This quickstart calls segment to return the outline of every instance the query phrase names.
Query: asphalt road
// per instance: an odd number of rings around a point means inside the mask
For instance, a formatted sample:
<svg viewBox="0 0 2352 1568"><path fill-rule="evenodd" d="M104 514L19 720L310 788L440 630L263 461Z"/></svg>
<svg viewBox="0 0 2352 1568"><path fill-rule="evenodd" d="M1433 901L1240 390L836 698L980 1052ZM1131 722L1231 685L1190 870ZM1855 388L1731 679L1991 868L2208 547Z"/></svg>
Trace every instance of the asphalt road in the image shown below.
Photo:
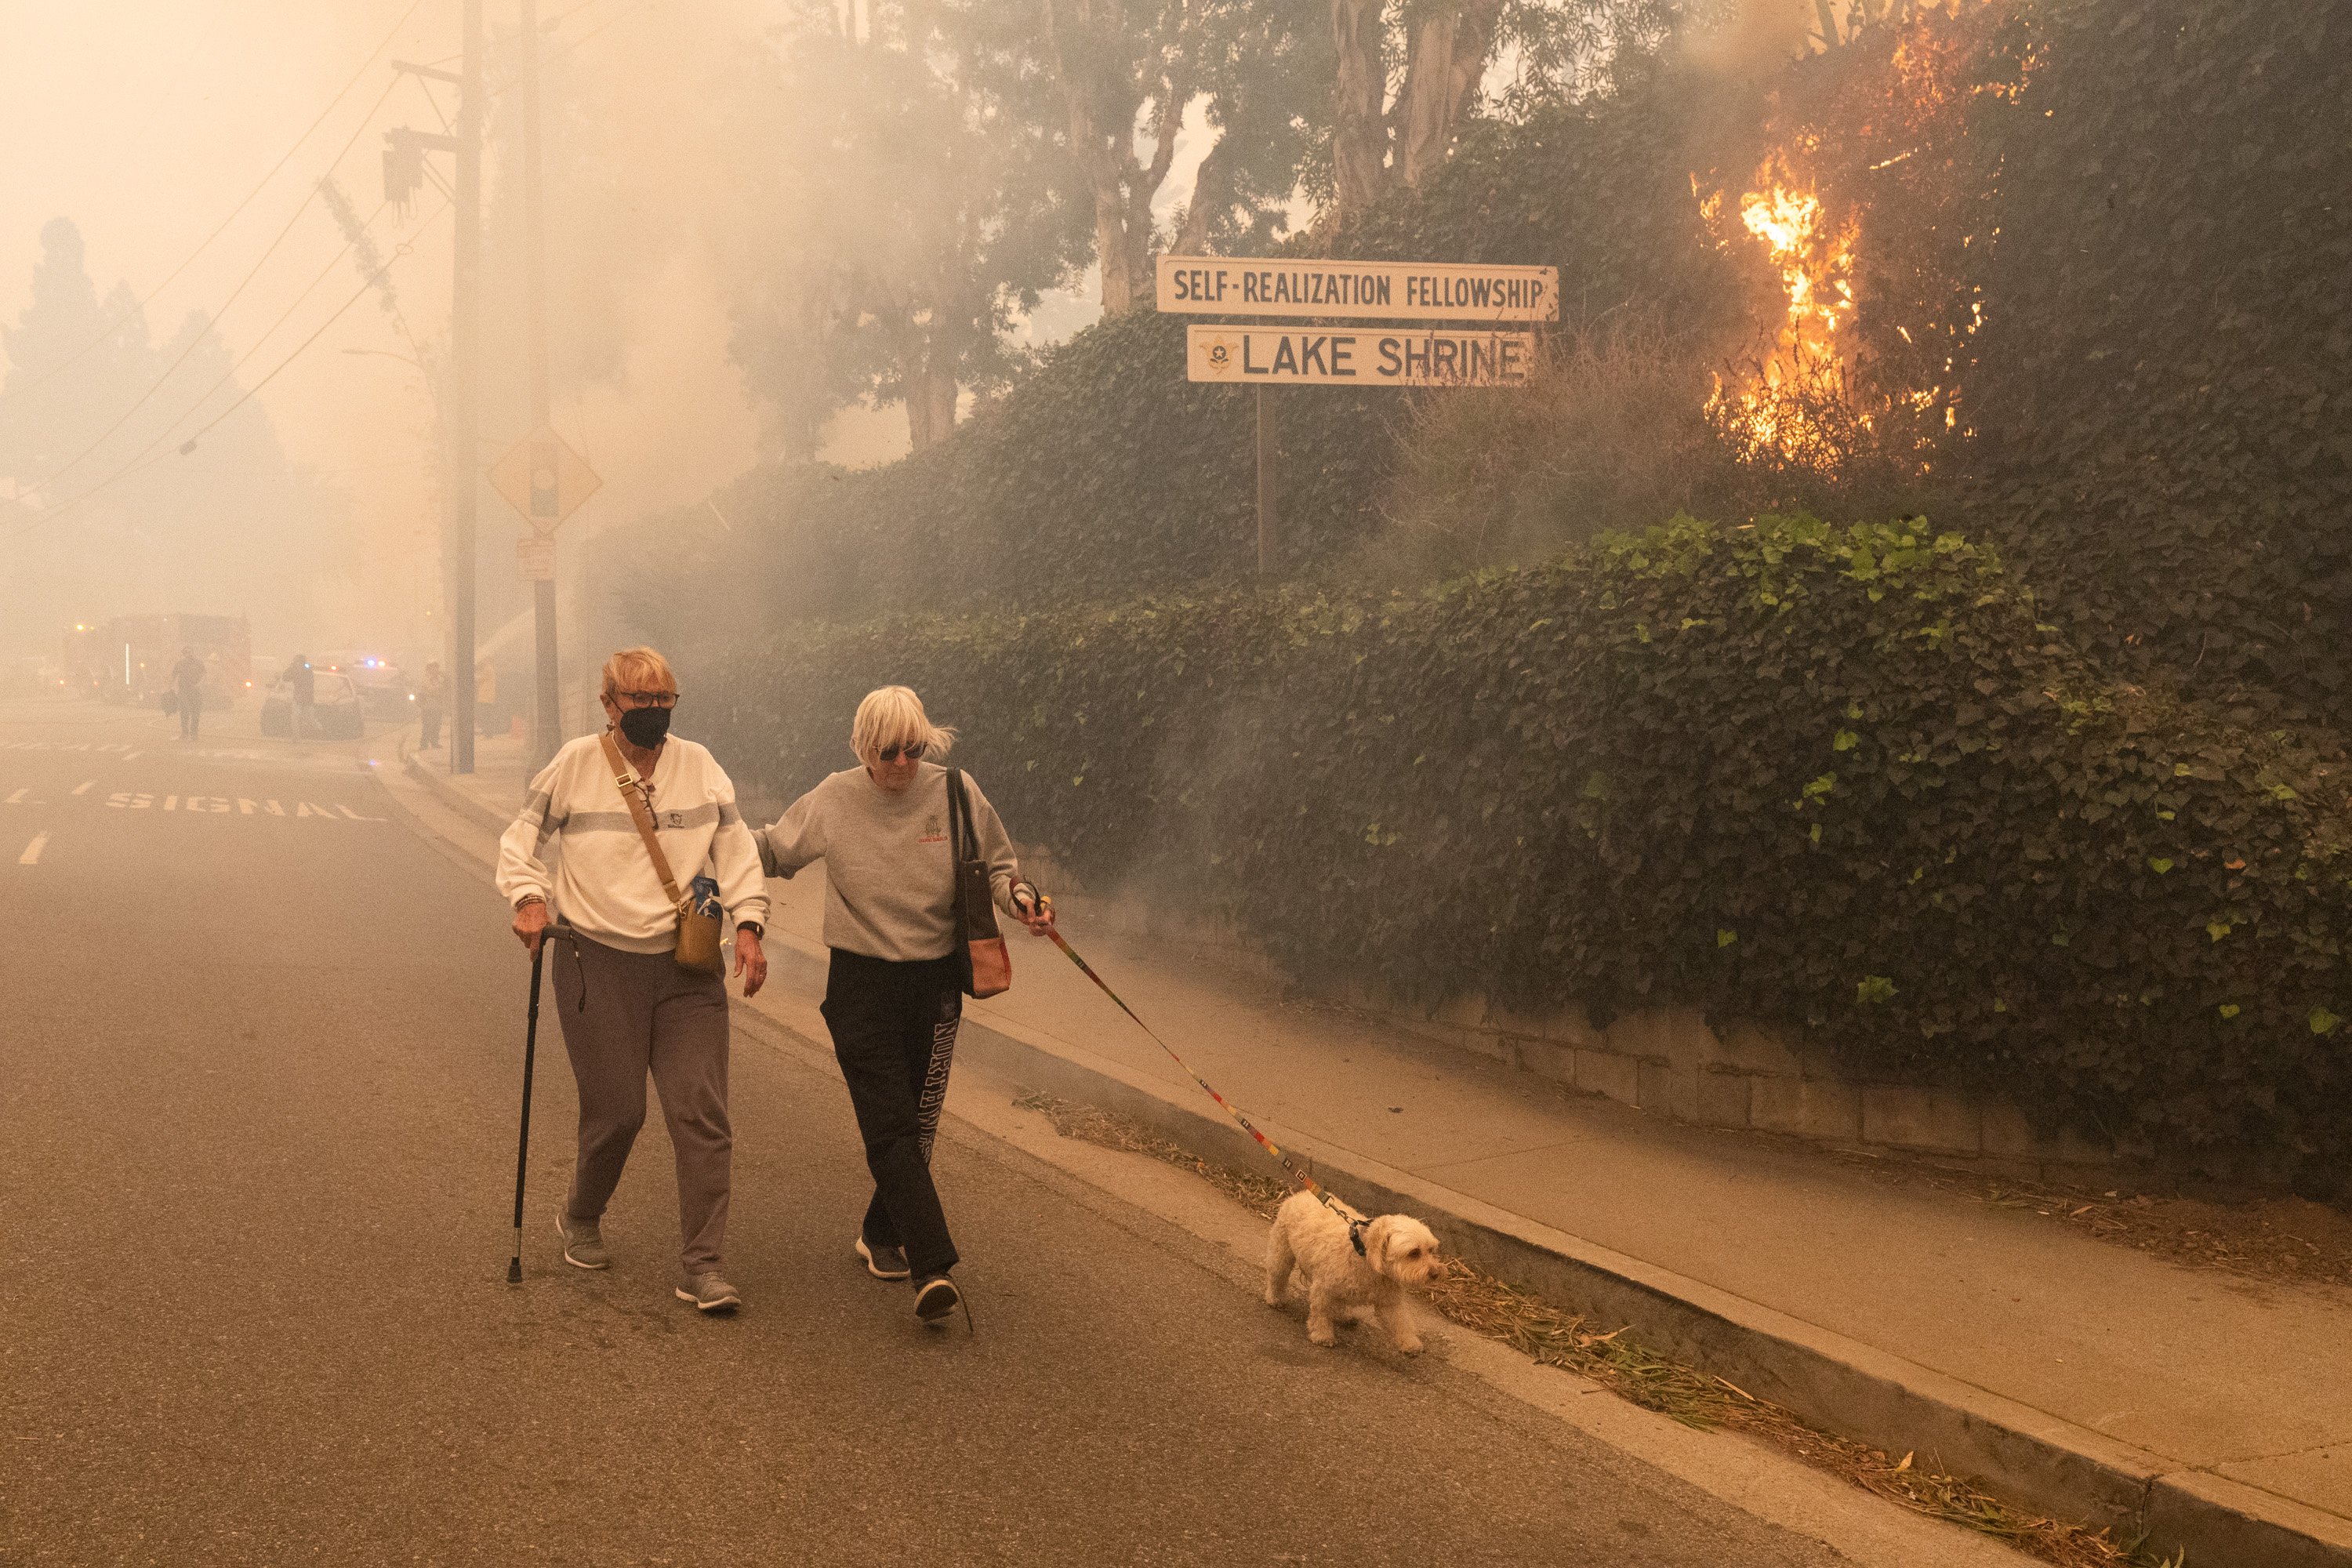
<svg viewBox="0 0 2352 1568"><path fill-rule="evenodd" d="M840 1083L739 1031L732 1076L737 1148L729 1272L748 1303L733 1320L705 1320L668 1293L677 1242L667 1136L649 1121L606 1226L617 1267L599 1276L562 1267L551 1237L575 1106L551 1016L545 1023L523 1286L504 1284L526 969L490 889L406 826L351 747L259 741L250 713L209 716L218 738L187 745L161 716L57 703L0 704L0 1563L1525 1563L1769 1568L1843 1560L1425 1360L1310 1349L1297 1321L1271 1313L1142 1217L1120 1224L1026 1155L952 1126L938 1157L980 1332L932 1332L913 1321L907 1289L871 1280L847 1249L866 1183Z"/></svg>

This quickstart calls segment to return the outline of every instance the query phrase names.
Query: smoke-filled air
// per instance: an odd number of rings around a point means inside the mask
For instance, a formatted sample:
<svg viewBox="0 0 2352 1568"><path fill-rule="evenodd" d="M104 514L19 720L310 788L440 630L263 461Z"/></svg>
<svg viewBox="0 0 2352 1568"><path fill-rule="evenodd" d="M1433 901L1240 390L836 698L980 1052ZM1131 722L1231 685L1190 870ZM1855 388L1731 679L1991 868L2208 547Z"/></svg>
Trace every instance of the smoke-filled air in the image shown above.
<svg viewBox="0 0 2352 1568"><path fill-rule="evenodd" d="M0 0L0 1563L1529 1563L2159 1568L2352 1563L2352 2L2317 0Z"/></svg>

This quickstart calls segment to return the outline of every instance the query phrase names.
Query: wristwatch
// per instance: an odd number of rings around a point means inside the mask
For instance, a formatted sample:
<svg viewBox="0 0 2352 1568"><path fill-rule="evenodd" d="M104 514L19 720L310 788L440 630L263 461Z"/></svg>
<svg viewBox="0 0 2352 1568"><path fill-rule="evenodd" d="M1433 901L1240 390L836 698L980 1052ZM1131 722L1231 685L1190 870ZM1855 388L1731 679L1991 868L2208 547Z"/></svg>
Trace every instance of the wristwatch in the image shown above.
<svg viewBox="0 0 2352 1568"><path fill-rule="evenodd" d="M763 937L763 928L759 922L746 921L740 921L737 928L739 933L748 931L755 940Z"/></svg>

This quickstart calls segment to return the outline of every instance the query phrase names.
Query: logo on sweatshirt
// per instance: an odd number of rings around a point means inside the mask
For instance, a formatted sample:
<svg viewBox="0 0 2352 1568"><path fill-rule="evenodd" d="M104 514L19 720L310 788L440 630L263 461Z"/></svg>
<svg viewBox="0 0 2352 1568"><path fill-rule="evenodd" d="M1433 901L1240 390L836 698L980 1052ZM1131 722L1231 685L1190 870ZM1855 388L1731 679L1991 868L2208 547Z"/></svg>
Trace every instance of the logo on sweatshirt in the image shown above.
<svg viewBox="0 0 2352 1568"><path fill-rule="evenodd" d="M946 835L942 819L936 816L926 818L919 843L926 845L946 843Z"/></svg>
<svg viewBox="0 0 2352 1568"><path fill-rule="evenodd" d="M682 828L684 825L682 813L677 811L671 811L667 814L667 826L672 828Z"/></svg>

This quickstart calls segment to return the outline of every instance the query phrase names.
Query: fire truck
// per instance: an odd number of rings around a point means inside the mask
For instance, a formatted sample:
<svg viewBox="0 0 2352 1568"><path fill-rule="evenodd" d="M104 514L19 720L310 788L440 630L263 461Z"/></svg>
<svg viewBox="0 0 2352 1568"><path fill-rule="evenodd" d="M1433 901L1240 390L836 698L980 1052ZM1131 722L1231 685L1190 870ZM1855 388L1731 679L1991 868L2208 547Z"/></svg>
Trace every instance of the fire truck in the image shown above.
<svg viewBox="0 0 2352 1568"><path fill-rule="evenodd" d="M246 693L250 680L250 633L245 617L189 614L120 616L100 625L77 625L65 637L64 665L72 687L111 702L151 706L173 681L173 670L186 647L205 664L205 698L207 708L226 708Z"/></svg>

